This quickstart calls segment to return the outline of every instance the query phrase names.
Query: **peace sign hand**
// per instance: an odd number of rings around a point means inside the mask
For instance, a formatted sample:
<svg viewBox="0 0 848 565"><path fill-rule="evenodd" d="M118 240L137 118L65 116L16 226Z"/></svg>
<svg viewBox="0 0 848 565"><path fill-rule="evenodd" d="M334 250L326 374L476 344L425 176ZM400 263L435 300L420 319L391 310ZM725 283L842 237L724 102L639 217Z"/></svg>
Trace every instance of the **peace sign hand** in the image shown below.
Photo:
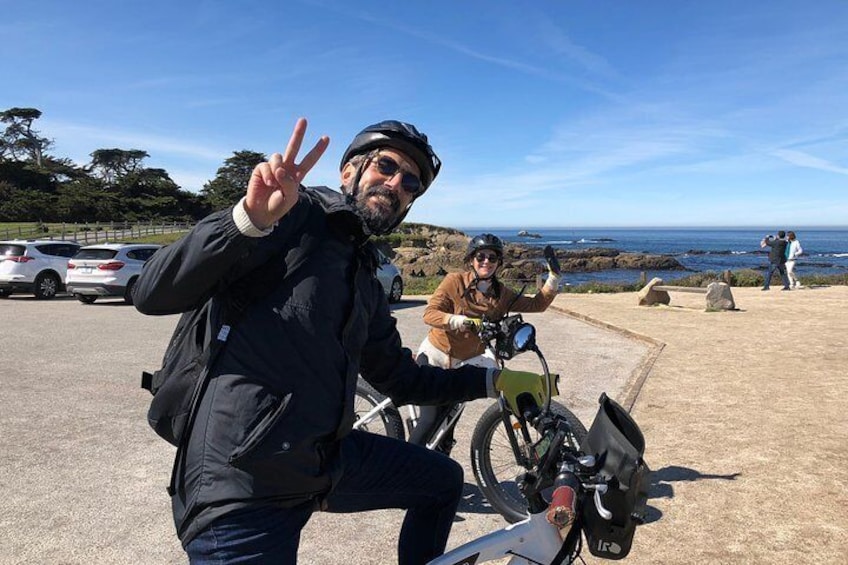
<svg viewBox="0 0 848 565"><path fill-rule="evenodd" d="M329 144L329 138L323 135L299 164L294 162L300 149L307 127L306 118L299 118L295 126L284 154L274 153L267 162L261 163L254 168L248 186L244 207L251 221L257 228L266 229L285 216L298 200L298 189L304 178L321 157Z"/></svg>

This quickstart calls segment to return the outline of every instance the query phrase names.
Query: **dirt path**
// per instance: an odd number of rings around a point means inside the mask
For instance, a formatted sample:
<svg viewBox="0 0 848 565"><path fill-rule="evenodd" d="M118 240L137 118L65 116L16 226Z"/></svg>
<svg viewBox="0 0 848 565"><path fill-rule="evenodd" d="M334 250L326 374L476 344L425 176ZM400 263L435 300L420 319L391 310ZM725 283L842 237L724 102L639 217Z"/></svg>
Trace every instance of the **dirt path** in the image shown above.
<svg viewBox="0 0 848 565"><path fill-rule="evenodd" d="M848 411L845 399L848 383L848 287L827 287L786 292L732 289L740 312L706 313L701 295L673 294L670 307L638 307L635 294L597 295L560 295L554 304L583 316L659 340L665 344L637 397L633 413L646 435L648 460L655 472L652 494L652 523L639 529L629 563L848 563Z"/></svg>

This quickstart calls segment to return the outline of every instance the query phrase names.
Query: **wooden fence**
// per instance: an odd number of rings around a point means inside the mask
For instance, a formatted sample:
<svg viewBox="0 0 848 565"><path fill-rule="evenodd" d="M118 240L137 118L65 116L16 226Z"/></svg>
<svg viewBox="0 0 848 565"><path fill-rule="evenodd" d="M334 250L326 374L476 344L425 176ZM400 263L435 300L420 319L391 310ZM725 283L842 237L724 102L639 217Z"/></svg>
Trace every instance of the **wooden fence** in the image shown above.
<svg viewBox="0 0 848 565"><path fill-rule="evenodd" d="M186 231L192 227L193 223L183 222L157 222L150 221L135 223L111 222L107 223L75 223L45 224L40 227L32 226L9 228L0 228L0 240L22 239L70 240L83 244L92 244L107 241L118 242L152 235Z"/></svg>

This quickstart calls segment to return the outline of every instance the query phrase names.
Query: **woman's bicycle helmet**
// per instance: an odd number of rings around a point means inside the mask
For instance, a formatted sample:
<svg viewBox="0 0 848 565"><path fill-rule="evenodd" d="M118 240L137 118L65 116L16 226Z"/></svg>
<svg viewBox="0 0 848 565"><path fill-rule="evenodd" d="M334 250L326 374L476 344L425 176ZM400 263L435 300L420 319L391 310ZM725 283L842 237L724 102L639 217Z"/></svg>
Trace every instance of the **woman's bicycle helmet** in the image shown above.
<svg viewBox="0 0 848 565"><path fill-rule="evenodd" d="M464 261L470 261L473 256L479 251L483 249L490 249L496 252L499 257L503 259L504 251L504 245L500 238L490 233L484 233L472 237L469 243Z"/></svg>
<svg viewBox="0 0 848 565"><path fill-rule="evenodd" d="M402 152L413 160L420 169L420 176L424 189L428 188L439 173L441 162L434 152L428 141L427 136L419 131L411 124L394 120L387 120L366 127L355 137L343 154L340 165L340 170L355 155L367 153L372 150L384 147L389 147Z"/></svg>

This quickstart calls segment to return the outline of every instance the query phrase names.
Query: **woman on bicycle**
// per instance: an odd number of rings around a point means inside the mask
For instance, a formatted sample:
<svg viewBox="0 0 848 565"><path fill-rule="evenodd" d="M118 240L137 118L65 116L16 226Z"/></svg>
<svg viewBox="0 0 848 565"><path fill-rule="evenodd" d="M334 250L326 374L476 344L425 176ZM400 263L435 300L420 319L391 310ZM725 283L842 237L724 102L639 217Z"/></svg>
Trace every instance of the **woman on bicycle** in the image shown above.
<svg viewBox="0 0 848 565"><path fill-rule="evenodd" d="M507 309L513 312L544 312L553 301L557 293L561 275L557 261L548 261L549 275L543 288L533 297L518 294L498 280L497 273L503 263L504 245L494 234L484 233L471 238L465 256L466 271L448 274L431 297L423 316L424 322L432 328L419 347L416 359L419 365L433 365L445 368L451 368L464 364L486 367L498 367L492 351L486 349L477 332L482 318L497 320L507 314ZM410 435L410 443L425 443L429 430L446 407L421 406L419 423ZM450 444L446 445L443 450L449 450Z"/></svg>

